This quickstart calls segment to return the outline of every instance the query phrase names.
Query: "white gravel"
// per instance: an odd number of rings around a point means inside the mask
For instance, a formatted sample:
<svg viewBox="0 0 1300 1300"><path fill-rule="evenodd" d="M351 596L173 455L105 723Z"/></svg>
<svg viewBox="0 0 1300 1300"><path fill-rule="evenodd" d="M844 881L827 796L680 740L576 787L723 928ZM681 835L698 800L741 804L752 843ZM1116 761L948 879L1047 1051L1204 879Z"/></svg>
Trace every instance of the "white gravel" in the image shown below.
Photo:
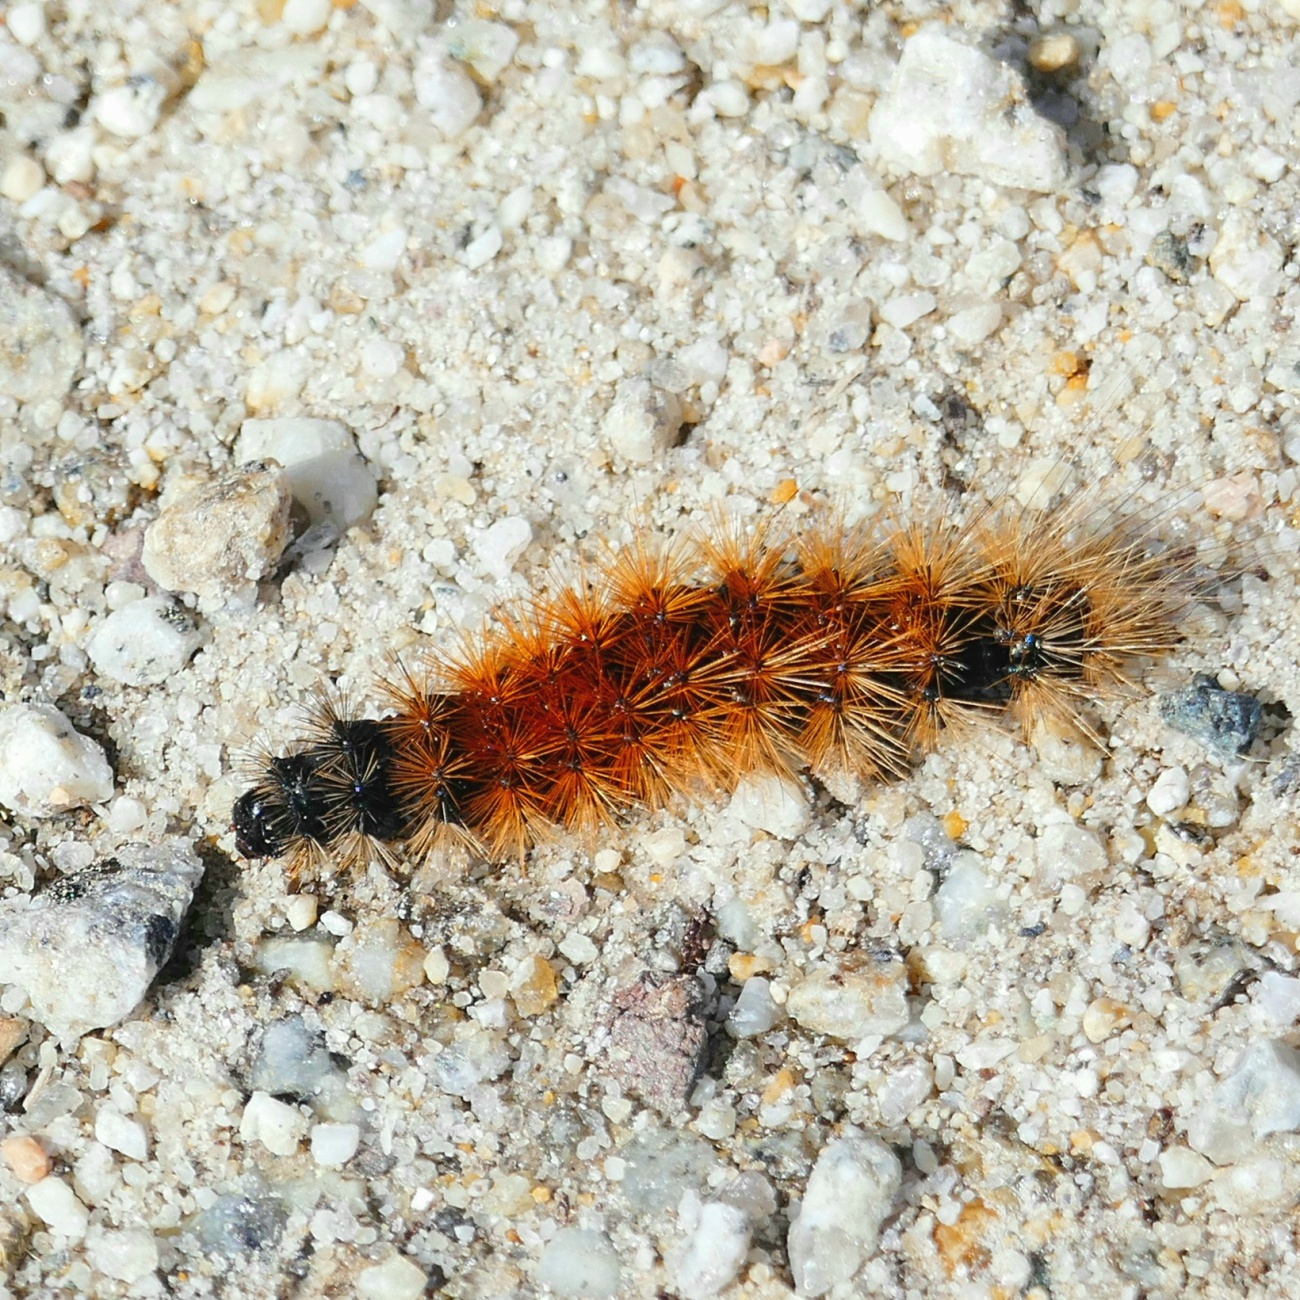
<svg viewBox="0 0 1300 1300"><path fill-rule="evenodd" d="M115 964L75 926L23 944L16 919L0 935L7 956L45 976L0 988L0 1112L37 1182L0 1163L0 1296L71 1294L477 1296L709 1294L754 1300L825 1291L890 1296L1217 1294L1222 1284L1281 1298L1300 1265L1287 1223L1300 1199L1294 1032L1300 975L1297 538L1300 441L1297 4L1082 0L930 6L648 0L637 7L388 0L100 5L13 3L0 26L0 689L0 890L6 915L95 862L195 841L209 866L175 958L160 974L141 925ZM953 734L906 779L883 785L757 780L488 866L454 850L427 863L379 862L294 889L280 864L237 862L228 819L251 753L282 750L322 682L369 709L388 663L458 650L505 600L582 575L641 529L674 537L727 517L802 526L1009 499L1018 507L1072 485L1145 518L1155 544L1193 549L1207 586L1169 663L1136 669L1131 693L1086 704L1099 745L1065 727ZM646 1060L688 1026L620 1015L622 1069L601 1056L619 989L690 989L691 1052ZM637 1091L668 1079L671 1119Z"/></svg>

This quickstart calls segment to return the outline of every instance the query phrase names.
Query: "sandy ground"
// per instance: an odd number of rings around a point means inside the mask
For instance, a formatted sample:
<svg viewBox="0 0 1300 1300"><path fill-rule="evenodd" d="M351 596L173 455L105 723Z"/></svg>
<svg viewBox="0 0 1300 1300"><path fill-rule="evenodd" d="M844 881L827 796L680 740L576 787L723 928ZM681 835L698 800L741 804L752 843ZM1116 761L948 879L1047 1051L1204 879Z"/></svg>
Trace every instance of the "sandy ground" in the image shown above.
<svg viewBox="0 0 1300 1300"><path fill-rule="evenodd" d="M0 8L0 686L5 704L51 703L106 752L113 781L78 812L5 811L0 876L11 899L131 845L195 844L207 868L178 949L141 1006L114 1027L57 1035L21 986L1 999L0 1296L789 1296L1286 1296L1294 1286L1300 1161L1295 797L1297 470L1300 12L1293 0L893 4L432 4L432 0L61 1ZM557 582L644 529L675 535L730 515L791 525L1002 502L1013 510L1073 486L1143 517L1155 542L1189 544L1220 585L1186 617L1184 648L1095 715L1106 750L994 731L947 745L895 786L747 781L736 794L638 816L589 844L560 835L519 868L454 856L290 888L281 863L240 861L228 825L250 746L284 747L322 680L369 705L387 656L455 646L503 601ZM1158 704L1199 672L1262 703L1259 738L1239 757L1166 725ZM290 477L238 468L269 455Z"/></svg>

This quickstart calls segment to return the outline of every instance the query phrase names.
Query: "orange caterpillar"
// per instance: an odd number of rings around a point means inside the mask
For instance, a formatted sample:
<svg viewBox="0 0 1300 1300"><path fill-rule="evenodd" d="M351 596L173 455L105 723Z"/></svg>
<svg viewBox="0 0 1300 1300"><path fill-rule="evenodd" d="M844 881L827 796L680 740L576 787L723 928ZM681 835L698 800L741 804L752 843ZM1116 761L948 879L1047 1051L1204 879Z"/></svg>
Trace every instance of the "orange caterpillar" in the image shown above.
<svg viewBox="0 0 1300 1300"><path fill-rule="evenodd" d="M1095 522L1080 502L1049 514L897 526L881 533L859 529L788 538L769 531L666 549L641 540L606 564L595 580L504 613L500 630L418 678L406 673L388 687L392 716L357 720L324 703L304 744L288 755L270 758L233 810L238 847L247 857L291 855L298 874L320 858L358 859L373 842L404 841L418 854L451 837L465 838L495 859L520 854L555 825L586 831L610 822L627 807L662 804L674 794L731 787L746 772L846 769L871 780L895 776L957 723L1007 712L1030 732L1050 713L1077 720L1082 703L1126 684L1127 661L1168 651L1177 640L1176 619L1192 588L1188 553L1160 553L1114 517Z"/></svg>

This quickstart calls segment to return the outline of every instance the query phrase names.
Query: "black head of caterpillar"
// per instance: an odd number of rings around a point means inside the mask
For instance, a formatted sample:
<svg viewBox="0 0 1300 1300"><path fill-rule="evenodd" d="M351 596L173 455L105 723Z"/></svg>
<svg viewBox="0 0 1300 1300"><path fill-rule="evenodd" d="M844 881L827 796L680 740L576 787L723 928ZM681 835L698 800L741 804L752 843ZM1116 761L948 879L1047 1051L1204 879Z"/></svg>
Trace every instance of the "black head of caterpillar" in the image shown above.
<svg viewBox="0 0 1300 1300"><path fill-rule="evenodd" d="M897 773L956 726L1008 712L1029 733L1052 717L1093 735L1082 714L1098 696L1129 686L1128 662L1168 651L1178 642L1178 613L1195 592L1190 553L1157 549L1143 532L1078 500L1048 515L982 516L964 527L944 517L876 533L835 528L795 540L771 532L672 550L639 540L588 584L504 613L500 630L436 665L429 684L405 674L388 686L392 715L378 720L344 718L342 707L319 705L311 733L295 752L263 761L257 782L234 806L237 846L248 856L292 855L297 873L322 860L358 861L368 846L401 839L419 854L449 837L467 838L493 859L519 856L552 826L590 831L629 809L706 788L729 789L747 772L847 769L873 781Z"/></svg>
<svg viewBox="0 0 1300 1300"><path fill-rule="evenodd" d="M312 737L300 751L266 761L257 783L237 800L231 814L238 850L247 857L276 857L312 846L323 855L349 834L383 842L405 838L409 829L407 813L393 786L392 745L385 736L385 723L367 719L347 720L329 703L321 703L313 718Z"/></svg>

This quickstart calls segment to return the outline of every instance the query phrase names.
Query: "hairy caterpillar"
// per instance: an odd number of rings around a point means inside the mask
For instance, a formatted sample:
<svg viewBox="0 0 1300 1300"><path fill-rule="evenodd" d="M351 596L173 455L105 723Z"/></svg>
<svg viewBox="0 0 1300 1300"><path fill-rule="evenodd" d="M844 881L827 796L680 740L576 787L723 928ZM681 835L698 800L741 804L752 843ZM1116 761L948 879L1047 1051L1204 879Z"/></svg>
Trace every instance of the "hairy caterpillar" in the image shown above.
<svg viewBox="0 0 1300 1300"><path fill-rule="evenodd" d="M744 773L846 770L871 780L896 776L955 727L1007 715L1029 733L1053 716L1086 731L1085 702L1128 685L1129 662L1168 651L1178 640L1177 615L1195 588L1189 552L1155 548L1143 530L1079 497L1052 512L984 513L963 524L946 515L874 529L828 526L798 537L763 528L662 547L646 537L609 559L591 579L502 612L498 629L416 674L402 670L385 687L392 710L383 718L353 718L341 704L321 699L304 742L287 755L268 757L232 812L238 847L245 856L289 856L298 876L329 860L356 861L375 845L402 840L418 855L453 837L467 840L493 859L520 855L555 826L591 831L634 806L656 806L679 794L731 788Z"/></svg>

